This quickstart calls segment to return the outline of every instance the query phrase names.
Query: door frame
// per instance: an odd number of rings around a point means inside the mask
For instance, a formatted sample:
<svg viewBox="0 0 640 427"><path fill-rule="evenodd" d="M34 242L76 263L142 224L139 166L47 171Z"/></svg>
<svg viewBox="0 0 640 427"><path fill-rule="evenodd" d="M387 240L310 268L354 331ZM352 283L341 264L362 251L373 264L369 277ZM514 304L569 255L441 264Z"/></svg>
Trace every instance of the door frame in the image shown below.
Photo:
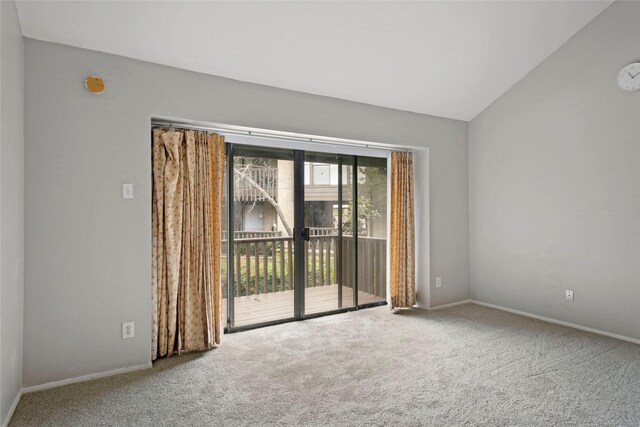
<svg viewBox="0 0 640 427"><path fill-rule="evenodd" d="M305 227L304 178L305 152L314 153L314 149L306 150L296 148L272 147L293 152L294 186L294 228L293 232L294 242L294 316L280 319L239 326L234 326L235 309L234 298L235 293L234 230L234 198L233 161L235 145L248 146L255 145L243 142L227 142L225 146L226 168L226 180L227 204L226 211L227 219L227 319L222 319L225 325L224 332L229 333L237 332L296 321L359 310L388 304L387 299L381 301L359 305L358 300L359 285L358 270L358 254L359 240L357 228L353 231L354 247L354 271L353 306L342 307L341 285L339 288L339 304L337 309L317 313L305 314L305 270L306 256L297 254L305 254L304 247L305 243L304 234ZM358 218L358 158L367 155L335 153L339 157L338 170L338 192L340 211L338 232L342 243L342 178L343 154L353 157L352 180L353 218ZM339 276L342 284L342 245L340 245ZM387 187L387 200L389 195ZM260 147L259 143L254 146Z"/></svg>
<svg viewBox="0 0 640 427"><path fill-rule="evenodd" d="M305 311L305 263L307 263L306 256L302 255L304 253L305 237L304 181L304 160L305 152L302 150L294 150L294 233L294 314L295 320L303 320Z"/></svg>

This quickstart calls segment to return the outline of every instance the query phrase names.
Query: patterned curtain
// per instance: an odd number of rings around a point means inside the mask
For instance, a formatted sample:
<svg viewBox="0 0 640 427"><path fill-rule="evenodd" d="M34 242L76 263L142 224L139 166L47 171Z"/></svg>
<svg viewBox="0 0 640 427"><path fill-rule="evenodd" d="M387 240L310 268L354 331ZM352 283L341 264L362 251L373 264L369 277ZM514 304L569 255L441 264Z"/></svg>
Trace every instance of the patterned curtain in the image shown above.
<svg viewBox="0 0 640 427"><path fill-rule="evenodd" d="M394 152L391 156L391 226L390 235L391 299L391 309L403 307L413 307L416 303L415 266L415 249L413 167L412 154L407 152Z"/></svg>
<svg viewBox="0 0 640 427"><path fill-rule="evenodd" d="M152 290L153 314L152 358L170 356L175 352L209 349L220 343L222 327L221 310L221 228L224 167L224 136L198 131L153 129L152 168L153 179L152 184Z"/></svg>

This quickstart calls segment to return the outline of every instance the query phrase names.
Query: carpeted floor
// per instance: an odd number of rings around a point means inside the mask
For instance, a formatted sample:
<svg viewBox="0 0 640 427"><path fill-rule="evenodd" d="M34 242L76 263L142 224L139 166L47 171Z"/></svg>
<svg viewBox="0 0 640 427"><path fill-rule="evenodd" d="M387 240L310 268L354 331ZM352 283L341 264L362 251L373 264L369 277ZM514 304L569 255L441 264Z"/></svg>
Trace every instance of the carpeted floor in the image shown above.
<svg viewBox="0 0 640 427"><path fill-rule="evenodd" d="M393 314L383 307L226 335L221 346L207 353L185 355L160 361L151 369L25 395L19 405L10 425L143 426L174 425L189 426L300 425L495 425L524 426L543 425L640 426L640 346L475 305L469 304L430 312L418 309Z"/></svg>

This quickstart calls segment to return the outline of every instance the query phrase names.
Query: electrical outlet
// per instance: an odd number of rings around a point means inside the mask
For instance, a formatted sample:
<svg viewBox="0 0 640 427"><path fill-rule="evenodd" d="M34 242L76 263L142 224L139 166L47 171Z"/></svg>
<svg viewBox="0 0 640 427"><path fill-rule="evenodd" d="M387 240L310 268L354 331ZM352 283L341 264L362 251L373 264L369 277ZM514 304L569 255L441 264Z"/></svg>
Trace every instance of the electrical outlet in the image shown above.
<svg viewBox="0 0 640 427"><path fill-rule="evenodd" d="M132 321L128 322L123 322L122 325L122 339L126 339L133 338L134 336L134 323L135 322Z"/></svg>
<svg viewBox="0 0 640 427"><path fill-rule="evenodd" d="M566 301L571 302L575 301L574 300L574 295L572 290L566 290L566 294L565 297Z"/></svg>
<svg viewBox="0 0 640 427"><path fill-rule="evenodd" d="M436 288L441 288L442 286L442 282L441 277L436 277Z"/></svg>

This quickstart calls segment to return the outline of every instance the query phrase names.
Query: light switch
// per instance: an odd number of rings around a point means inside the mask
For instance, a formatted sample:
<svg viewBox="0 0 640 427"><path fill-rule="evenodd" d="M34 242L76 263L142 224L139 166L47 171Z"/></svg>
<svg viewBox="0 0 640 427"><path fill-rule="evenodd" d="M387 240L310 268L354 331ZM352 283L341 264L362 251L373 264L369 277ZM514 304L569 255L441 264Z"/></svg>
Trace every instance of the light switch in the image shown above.
<svg viewBox="0 0 640 427"><path fill-rule="evenodd" d="M134 198L133 193L133 184L131 183L125 183L122 188L123 190L123 198L126 199L132 199Z"/></svg>

